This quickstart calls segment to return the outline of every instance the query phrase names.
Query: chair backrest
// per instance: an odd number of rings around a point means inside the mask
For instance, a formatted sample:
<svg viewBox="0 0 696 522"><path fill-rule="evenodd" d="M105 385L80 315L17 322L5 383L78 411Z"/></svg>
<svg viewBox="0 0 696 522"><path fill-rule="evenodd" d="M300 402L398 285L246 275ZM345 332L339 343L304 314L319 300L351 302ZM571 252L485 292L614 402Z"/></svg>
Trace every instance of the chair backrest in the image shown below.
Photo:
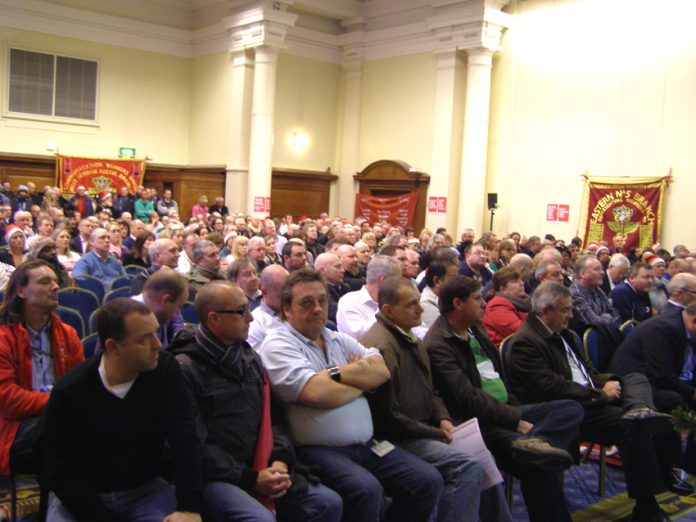
<svg viewBox="0 0 696 522"><path fill-rule="evenodd" d="M79 338L83 338L85 334L84 322L79 312L76 310L66 307L58 306L55 311L55 312L63 322L74 328Z"/></svg>
<svg viewBox="0 0 696 522"><path fill-rule="evenodd" d="M199 324L199 319L196 314L195 310L195 306L193 302L187 300L181 308L181 313L185 323Z"/></svg>
<svg viewBox="0 0 696 522"><path fill-rule="evenodd" d="M130 297L130 287L122 287L111 291L106 294L104 301L105 303L117 298L122 297Z"/></svg>
<svg viewBox="0 0 696 522"><path fill-rule="evenodd" d="M501 366L503 374L501 377L506 384L510 385L509 378L509 361L511 340L514 335L509 335L502 340L499 346L500 353L501 359Z"/></svg>
<svg viewBox="0 0 696 522"><path fill-rule="evenodd" d="M84 352L84 357L88 358L94 355L96 349L99 343L99 338L97 333L93 333L82 339L83 350Z"/></svg>
<svg viewBox="0 0 696 522"><path fill-rule="evenodd" d="M639 323L639 322L633 319L630 319L623 323L619 328L623 338L625 339Z"/></svg>
<svg viewBox="0 0 696 522"><path fill-rule="evenodd" d="M76 286L80 288L88 290L94 293L98 297L100 305L102 303L106 292L103 282L99 278L86 274L82 274L74 277L74 281Z"/></svg>
<svg viewBox="0 0 696 522"><path fill-rule="evenodd" d="M89 290L79 287L70 287L58 290L58 295L59 305L76 310L82 317L83 325L87 323L92 313L101 305L101 301L95 293Z"/></svg>
<svg viewBox="0 0 696 522"><path fill-rule="evenodd" d="M127 274L134 276L142 272L147 272L147 269L141 266L132 264L130 265L125 265L124 268Z"/></svg>
<svg viewBox="0 0 696 522"><path fill-rule="evenodd" d="M134 276L130 274L119 276L113 279L110 285L109 290L113 290L125 287L130 288L133 280Z"/></svg>
<svg viewBox="0 0 696 522"><path fill-rule="evenodd" d="M97 309L91 314L86 325L88 329L89 334L91 334L96 333L97 329L96 322L97 312L98 314L99 309Z"/></svg>
<svg viewBox="0 0 696 522"><path fill-rule="evenodd" d="M584 356L586 360L591 362L596 369L600 369L600 352L601 348L600 344L601 342L599 333L596 328L591 327L584 331L582 344L584 352Z"/></svg>

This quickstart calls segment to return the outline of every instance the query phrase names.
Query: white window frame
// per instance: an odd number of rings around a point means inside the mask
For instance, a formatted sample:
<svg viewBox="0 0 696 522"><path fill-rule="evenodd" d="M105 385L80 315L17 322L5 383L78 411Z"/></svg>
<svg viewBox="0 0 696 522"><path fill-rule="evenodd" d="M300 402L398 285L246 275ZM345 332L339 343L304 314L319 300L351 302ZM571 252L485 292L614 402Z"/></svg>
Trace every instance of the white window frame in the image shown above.
<svg viewBox="0 0 696 522"><path fill-rule="evenodd" d="M86 127L99 127L99 105L101 77L101 64L98 59L90 58L43 50L29 48L19 45L7 44L5 52L5 65L3 73L5 76L5 95L3 98L3 109L2 114L4 118L12 119L64 124L81 126ZM95 62L97 67L95 91L95 116L94 120L47 115L27 113L12 111L9 108L10 90L10 60L11 50L23 51L49 55L54 57L54 64L57 64L57 58L60 57ZM52 96L53 94L53 100L52 106L55 111L56 79L56 71L54 66Z"/></svg>

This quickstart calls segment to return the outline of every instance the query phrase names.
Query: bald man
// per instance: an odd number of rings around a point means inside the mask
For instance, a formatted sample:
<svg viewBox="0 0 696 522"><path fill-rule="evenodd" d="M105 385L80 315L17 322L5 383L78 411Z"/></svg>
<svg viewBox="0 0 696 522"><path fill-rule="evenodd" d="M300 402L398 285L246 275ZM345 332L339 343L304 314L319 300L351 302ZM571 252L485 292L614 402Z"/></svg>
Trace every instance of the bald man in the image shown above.
<svg viewBox="0 0 696 522"><path fill-rule="evenodd" d="M258 350L266 336L271 331L278 327L280 324L279 316L281 304L281 295L283 286L289 274L287 270L281 265L274 264L267 267L261 272L260 281L262 296L261 304L255 309L252 312L253 321L250 326L247 341L254 350Z"/></svg>
<svg viewBox="0 0 696 522"><path fill-rule="evenodd" d="M329 300L328 316L330 321L336 324L336 315L339 299L351 290L347 285L343 283L345 271L340 258L336 255L331 253L321 253L314 262L314 268L318 271L323 274L326 280Z"/></svg>

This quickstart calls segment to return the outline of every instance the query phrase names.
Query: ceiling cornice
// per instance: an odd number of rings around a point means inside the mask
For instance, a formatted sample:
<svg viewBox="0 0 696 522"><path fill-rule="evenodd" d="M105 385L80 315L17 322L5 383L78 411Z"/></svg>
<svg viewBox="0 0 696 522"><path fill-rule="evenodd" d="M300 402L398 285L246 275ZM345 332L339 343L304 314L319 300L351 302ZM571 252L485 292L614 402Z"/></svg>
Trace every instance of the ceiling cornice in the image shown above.
<svg viewBox="0 0 696 522"><path fill-rule="evenodd" d="M323 1L324 11L332 12L333 16L358 14L361 2L351 0L343 6L340 0L282 0L283 10L269 9L270 2L257 2L255 6L244 0L232 0L229 5L248 5L220 21L199 29L187 30L74 8L38 0L0 0L0 25L18 29L183 57L192 57L233 50L235 46L231 35L230 20L249 21L260 12L266 13L267 24L280 24L284 32L283 52L338 64L428 52L447 47L462 49L481 47L497 50L503 30L511 24L511 16L490 5L504 5L506 0L412 0L400 0L405 8L414 12L428 8L429 17L420 17L415 21L403 21L403 12L395 14L392 0L370 0L370 18L356 17L340 21L346 33L335 35L302 27L294 23L303 10L314 8ZM216 4L216 0L148 0L193 9ZM387 24L391 16L396 16L401 23ZM291 6L299 15L286 12L284 6Z"/></svg>

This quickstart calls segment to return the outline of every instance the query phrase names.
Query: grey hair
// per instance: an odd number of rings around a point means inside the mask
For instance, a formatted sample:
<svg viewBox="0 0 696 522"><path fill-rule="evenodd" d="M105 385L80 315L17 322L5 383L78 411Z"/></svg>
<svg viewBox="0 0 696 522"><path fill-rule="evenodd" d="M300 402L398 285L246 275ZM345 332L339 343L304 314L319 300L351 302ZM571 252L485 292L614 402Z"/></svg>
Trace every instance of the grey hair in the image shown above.
<svg viewBox="0 0 696 522"><path fill-rule="evenodd" d="M612 256L609 262L608 266L613 267L621 267L626 269L630 267L630 262L627 257L619 253Z"/></svg>
<svg viewBox="0 0 696 522"><path fill-rule="evenodd" d="M586 254L579 257L575 265L576 273L579 275L584 271L588 262L593 259L597 260L596 256L590 254Z"/></svg>
<svg viewBox="0 0 696 522"><path fill-rule="evenodd" d="M561 263L554 259L548 259L539 263L535 271L535 277L538 281L545 276L548 272L550 267L555 265L562 269Z"/></svg>
<svg viewBox="0 0 696 522"><path fill-rule="evenodd" d="M252 236L249 240L247 245L250 250L254 244L260 243L265 249L265 241L263 237L257 236Z"/></svg>
<svg viewBox="0 0 696 522"><path fill-rule="evenodd" d="M161 238L156 240L152 243L148 249L148 254L151 261L161 248L170 241L173 240L166 238Z"/></svg>
<svg viewBox="0 0 696 522"><path fill-rule="evenodd" d="M212 241L206 240L200 240L195 243L192 250L192 255L194 263L204 257L204 250L209 247L215 247L215 245Z"/></svg>
<svg viewBox="0 0 696 522"><path fill-rule="evenodd" d="M547 281L537 287L532 296L532 308L535 313L540 314L543 310L545 308L549 307L554 308L558 300L565 297L570 298L572 297L571 290L559 283Z"/></svg>
<svg viewBox="0 0 696 522"><path fill-rule="evenodd" d="M685 291L689 290L689 283L690 279L693 282L696 277L695 275L688 273L680 273L673 276L671 280L666 285L668 293L671 297L679 291Z"/></svg>
<svg viewBox="0 0 696 522"><path fill-rule="evenodd" d="M371 284L376 283L380 278L384 278L401 275L401 265L394 257L383 255L375 255L367 266L366 283Z"/></svg>

